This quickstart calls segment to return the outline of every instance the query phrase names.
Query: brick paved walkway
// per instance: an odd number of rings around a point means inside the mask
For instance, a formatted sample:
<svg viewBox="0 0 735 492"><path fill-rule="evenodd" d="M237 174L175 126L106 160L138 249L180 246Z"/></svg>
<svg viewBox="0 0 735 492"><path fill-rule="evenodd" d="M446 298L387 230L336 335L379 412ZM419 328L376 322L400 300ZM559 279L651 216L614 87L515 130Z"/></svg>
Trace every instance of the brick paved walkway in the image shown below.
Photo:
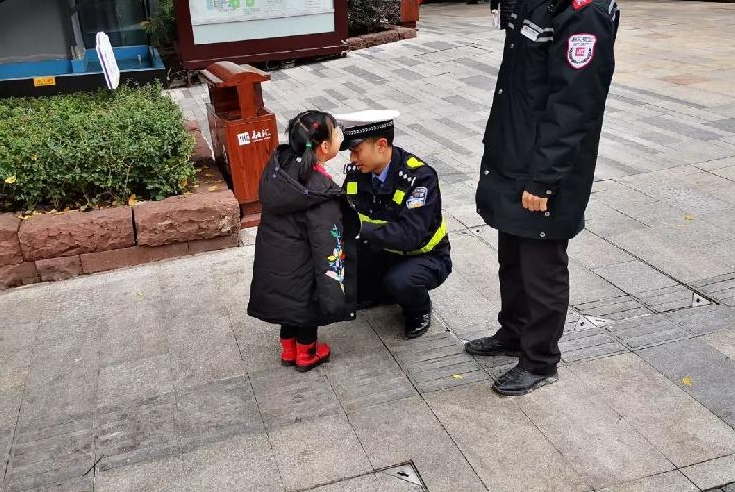
<svg viewBox="0 0 735 492"><path fill-rule="evenodd" d="M244 232L242 248L0 293L0 489L4 491L299 491L575 491L604 490L608 492L735 490L735 436L735 171L735 44L735 5L691 1L621 1L623 22L618 45L618 68L609 103L587 229L571 243L572 307L564 340L560 382L522 398L500 399L489 390L493 379L515 361L473 358L462 352L463 340L492 332L499 301L494 248L497 236L475 214L473 199L482 148L481 141L502 50L502 33L489 29L487 5L425 4L419 38L273 73L273 81L265 86L265 99L282 124L299 110L315 107L335 112L384 107L401 109L397 141L439 169L456 271L434 295L435 322L429 335L414 341L401 340L400 318L393 308L370 310L352 324L330 326L320 333L334 348L332 363L304 376L279 366L277 330L245 315L253 250L253 233ZM173 92L190 117L204 120L202 87ZM331 168L338 176L343 159Z"/></svg>

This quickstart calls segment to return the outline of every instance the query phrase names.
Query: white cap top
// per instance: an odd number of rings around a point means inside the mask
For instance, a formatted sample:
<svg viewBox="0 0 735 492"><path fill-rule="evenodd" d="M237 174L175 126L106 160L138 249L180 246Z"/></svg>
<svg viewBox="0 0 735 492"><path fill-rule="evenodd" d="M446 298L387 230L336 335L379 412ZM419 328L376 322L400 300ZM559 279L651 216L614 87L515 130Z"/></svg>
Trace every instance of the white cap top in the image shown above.
<svg viewBox="0 0 735 492"><path fill-rule="evenodd" d="M347 128L355 126L362 126L367 124L388 121L400 117L400 112L395 110L365 110L356 112L343 114L337 114L333 115L339 124Z"/></svg>

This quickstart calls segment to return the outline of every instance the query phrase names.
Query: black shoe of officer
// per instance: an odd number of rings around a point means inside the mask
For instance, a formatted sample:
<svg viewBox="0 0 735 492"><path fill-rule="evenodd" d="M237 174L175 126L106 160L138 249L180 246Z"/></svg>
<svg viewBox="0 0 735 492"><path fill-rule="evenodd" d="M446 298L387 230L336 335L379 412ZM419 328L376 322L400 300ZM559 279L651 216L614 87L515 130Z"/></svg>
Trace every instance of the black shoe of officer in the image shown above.
<svg viewBox="0 0 735 492"><path fill-rule="evenodd" d="M500 377L493 385L493 390L497 393L503 396L519 396L527 394L539 388L553 383L559 380L557 371L550 375L540 375L534 374L523 369L518 366L516 366Z"/></svg>
<svg viewBox="0 0 735 492"><path fill-rule="evenodd" d="M502 343L494 337L486 337L470 341L465 344L465 351L471 355L488 356L497 356L520 357L520 350L514 347L510 347Z"/></svg>
<svg viewBox="0 0 735 492"><path fill-rule="evenodd" d="M406 338L411 339L418 338L429 330L431 322L431 312L424 313L424 314L407 316L405 320L405 332Z"/></svg>

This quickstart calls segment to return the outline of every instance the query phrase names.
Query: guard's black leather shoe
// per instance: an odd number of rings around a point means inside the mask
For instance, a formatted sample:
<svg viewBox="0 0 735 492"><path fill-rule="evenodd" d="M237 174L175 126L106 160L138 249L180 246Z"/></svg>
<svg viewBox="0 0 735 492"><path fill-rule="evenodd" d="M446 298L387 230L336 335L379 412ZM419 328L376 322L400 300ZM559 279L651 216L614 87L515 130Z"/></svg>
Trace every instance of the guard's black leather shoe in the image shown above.
<svg viewBox="0 0 735 492"><path fill-rule="evenodd" d="M488 356L499 356L520 357L520 349L513 347L509 347L503 344L494 337L486 337L470 341L465 344L465 351L471 355Z"/></svg>
<svg viewBox="0 0 735 492"><path fill-rule="evenodd" d="M516 366L500 377L493 386L494 391L503 396L518 396L527 394L539 388L553 383L558 381L558 373L555 372L551 375L539 375L531 373L517 366Z"/></svg>
<svg viewBox="0 0 735 492"><path fill-rule="evenodd" d="M431 313L429 312L424 314L411 316L407 317L405 321L405 334L408 339L412 339L417 338L427 332L430 327L431 321Z"/></svg>

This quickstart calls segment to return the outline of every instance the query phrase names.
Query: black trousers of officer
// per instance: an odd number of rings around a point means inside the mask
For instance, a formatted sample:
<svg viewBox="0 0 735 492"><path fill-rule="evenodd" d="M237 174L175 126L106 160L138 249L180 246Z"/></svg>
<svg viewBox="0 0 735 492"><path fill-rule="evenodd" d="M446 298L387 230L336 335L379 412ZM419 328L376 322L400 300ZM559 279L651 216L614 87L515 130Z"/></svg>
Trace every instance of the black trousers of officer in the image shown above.
<svg viewBox="0 0 735 492"><path fill-rule="evenodd" d="M378 300L392 300L399 304L402 308L404 316L416 316L429 312L431 308L431 303L428 291L437 287L443 283L451 272L451 262L438 255L428 254L413 256L404 256L382 251L377 252L360 245L358 249L358 302Z"/></svg>
<svg viewBox="0 0 735 492"><path fill-rule="evenodd" d="M498 318L501 326L495 336L502 343L521 350L520 366L530 372L542 375L554 374L561 357L558 343L563 333L569 302L569 280L567 246L569 240L546 240L523 238L499 232L498 250L501 308Z"/></svg>

